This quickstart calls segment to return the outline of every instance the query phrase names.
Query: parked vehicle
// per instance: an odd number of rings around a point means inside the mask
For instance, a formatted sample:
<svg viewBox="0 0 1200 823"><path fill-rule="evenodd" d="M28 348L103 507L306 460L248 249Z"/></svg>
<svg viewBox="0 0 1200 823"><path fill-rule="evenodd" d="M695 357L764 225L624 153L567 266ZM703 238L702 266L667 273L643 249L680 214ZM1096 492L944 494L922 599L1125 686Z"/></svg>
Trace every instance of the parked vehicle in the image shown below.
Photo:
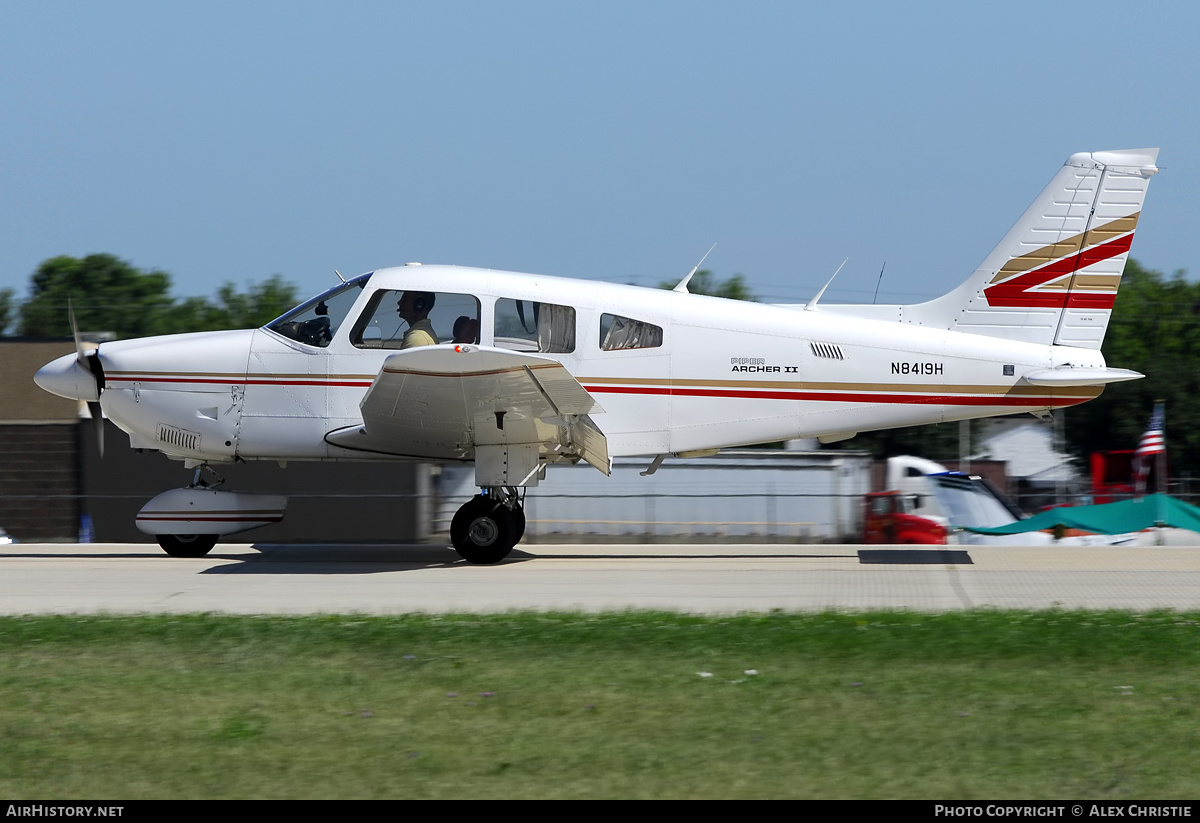
<svg viewBox="0 0 1200 823"><path fill-rule="evenodd" d="M1137 481L1135 476L1134 461L1136 449L1108 450L1093 452L1090 457L1092 504L1102 504L1130 498L1137 494ZM1150 493L1156 491L1166 491L1165 483L1160 483L1156 462L1151 460L1143 493Z"/></svg>
<svg viewBox="0 0 1200 823"><path fill-rule="evenodd" d="M998 491L981 478L947 470L940 464L917 457L901 456L888 459L885 491L865 495L863 543L873 544L938 544L1049 543L1052 539L1049 535L989 536L963 532L954 527L969 526L996 527L1006 525L1025 516Z"/></svg>
<svg viewBox="0 0 1200 823"><path fill-rule="evenodd" d="M921 507L920 495L903 493L898 491L886 491L867 494L864 499L864 531L863 542L869 544L945 544L947 540L946 517L916 515L912 513Z"/></svg>

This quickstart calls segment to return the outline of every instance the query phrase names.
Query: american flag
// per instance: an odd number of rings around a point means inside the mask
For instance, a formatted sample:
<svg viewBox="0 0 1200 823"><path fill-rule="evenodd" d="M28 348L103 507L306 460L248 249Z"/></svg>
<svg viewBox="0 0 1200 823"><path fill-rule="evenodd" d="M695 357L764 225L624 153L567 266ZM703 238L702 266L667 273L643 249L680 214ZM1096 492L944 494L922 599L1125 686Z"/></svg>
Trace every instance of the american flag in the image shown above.
<svg viewBox="0 0 1200 823"><path fill-rule="evenodd" d="M1139 490L1143 489L1150 471L1153 456L1165 452L1164 423L1164 409L1162 403L1156 403L1148 426L1140 440L1134 456L1134 466Z"/></svg>

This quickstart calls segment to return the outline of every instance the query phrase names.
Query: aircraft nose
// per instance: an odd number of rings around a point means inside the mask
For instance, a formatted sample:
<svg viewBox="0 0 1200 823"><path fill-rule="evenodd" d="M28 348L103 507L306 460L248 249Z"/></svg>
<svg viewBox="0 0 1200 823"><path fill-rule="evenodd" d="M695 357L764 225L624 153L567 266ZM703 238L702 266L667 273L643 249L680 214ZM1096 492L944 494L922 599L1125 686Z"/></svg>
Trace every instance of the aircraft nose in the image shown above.
<svg viewBox="0 0 1200 823"><path fill-rule="evenodd" d="M67 398L93 402L98 401L99 395L96 378L79 360L76 354L69 354L61 357L43 366L34 376L35 383L44 390L53 394Z"/></svg>

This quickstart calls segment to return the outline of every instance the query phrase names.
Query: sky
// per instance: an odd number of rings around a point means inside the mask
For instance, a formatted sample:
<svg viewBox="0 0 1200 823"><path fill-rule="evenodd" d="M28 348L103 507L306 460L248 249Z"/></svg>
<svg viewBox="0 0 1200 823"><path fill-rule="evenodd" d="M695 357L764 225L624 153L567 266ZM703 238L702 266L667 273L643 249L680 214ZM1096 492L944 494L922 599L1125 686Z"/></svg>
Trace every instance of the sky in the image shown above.
<svg viewBox="0 0 1200 823"><path fill-rule="evenodd" d="M1200 5L1193 2L842 2L489 2L128 2L0 2L0 284L26 296L30 274L48 257L104 252L172 276L176 295L213 295L226 280L245 288L278 273L308 296L350 275L416 260L650 285L681 279L716 242L704 266L722 278L741 272L755 293L774 302L805 302L848 259L823 302L883 302L916 302L941 294L965 279L1073 152L1160 146L1161 150L1131 254L1149 268L1200 273Z"/></svg>

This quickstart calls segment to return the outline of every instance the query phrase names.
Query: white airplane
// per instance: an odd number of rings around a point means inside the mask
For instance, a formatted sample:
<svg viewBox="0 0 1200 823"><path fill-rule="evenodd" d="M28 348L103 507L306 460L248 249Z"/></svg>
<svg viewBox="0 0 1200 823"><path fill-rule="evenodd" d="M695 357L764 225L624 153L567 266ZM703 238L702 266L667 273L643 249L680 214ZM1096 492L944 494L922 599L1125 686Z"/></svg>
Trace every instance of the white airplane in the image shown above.
<svg viewBox="0 0 1200 823"><path fill-rule="evenodd" d="M223 536L282 519L285 498L214 489L201 476L211 465L252 460L288 461L385 460L473 462L480 493L459 509L449 530L457 552L470 563L496 563L505 557L524 534L523 489L541 481L549 464L585 461L607 474L614 456L646 455L650 474L666 456L704 456L729 447L810 436L831 443L864 431L1026 412L1041 416L1099 395L1105 384L1143 376L1107 366L1100 350L1158 149L1075 153L970 278L941 298L915 305L819 305L823 289L806 305L766 305L688 294L686 277L673 291L464 267L414 264L374 271L341 283L260 329L175 335L103 343L46 364L34 379L47 392L86 401L129 434L131 447L160 451L196 470L191 486L159 494L140 511L137 524L174 556L202 556Z"/></svg>

